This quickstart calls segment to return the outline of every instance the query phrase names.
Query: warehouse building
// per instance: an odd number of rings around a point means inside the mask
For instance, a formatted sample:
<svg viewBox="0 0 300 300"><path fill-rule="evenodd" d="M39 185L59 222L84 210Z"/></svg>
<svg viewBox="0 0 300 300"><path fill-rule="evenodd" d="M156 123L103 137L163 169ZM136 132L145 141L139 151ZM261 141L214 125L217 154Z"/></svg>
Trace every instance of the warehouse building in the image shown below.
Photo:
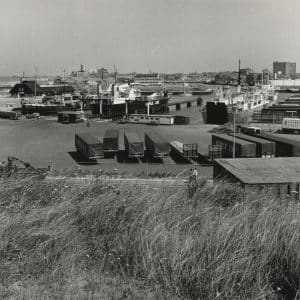
<svg viewBox="0 0 300 300"><path fill-rule="evenodd" d="M300 158L290 157L288 158L251 158L229 159L215 159L214 164L213 175L214 181L222 180L239 183L245 192L245 196L247 197L253 193L261 192L263 190L272 192L275 197L282 198L289 197L300 201L299 193L300 191Z"/></svg>
<svg viewBox="0 0 300 300"><path fill-rule="evenodd" d="M67 84L39 85L36 81L32 80L34 81L23 81L20 83L15 84L15 85L10 91L11 96L21 96L19 97L28 96L32 96L37 95L35 96L46 95L61 95L65 93L73 93L75 89L71 86Z"/></svg>
<svg viewBox="0 0 300 300"><path fill-rule="evenodd" d="M294 78L296 75L296 63L288 62L273 62L273 73L280 77L281 76L291 78L289 77Z"/></svg>
<svg viewBox="0 0 300 300"><path fill-rule="evenodd" d="M297 102L293 103L289 103L283 103L276 105L271 106L267 108L263 108L260 112L255 112L253 115L253 119L259 122L281 123L284 117L285 118L293 118L295 117L300 118L300 106Z"/></svg>

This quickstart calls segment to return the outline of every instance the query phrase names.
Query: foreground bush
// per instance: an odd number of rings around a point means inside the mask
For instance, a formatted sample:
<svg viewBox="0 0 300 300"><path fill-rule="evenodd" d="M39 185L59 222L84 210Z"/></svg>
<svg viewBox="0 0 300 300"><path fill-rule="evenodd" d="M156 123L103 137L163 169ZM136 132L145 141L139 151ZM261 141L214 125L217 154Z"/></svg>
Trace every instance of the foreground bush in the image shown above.
<svg viewBox="0 0 300 300"><path fill-rule="evenodd" d="M57 182L50 182L34 179L2 180L0 188L0 292L1 298L46 298L89 299L97 298L141 299L174 298L207 299L292 299L297 297L300 283L300 210L299 203L275 200L270 194L253 195L252 199L244 200L241 191L232 185L220 185L212 187L201 185L192 198L188 197L188 190L162 187L157 190L150 187L116 186L95 182L73 182L71 178Z"/></svg>

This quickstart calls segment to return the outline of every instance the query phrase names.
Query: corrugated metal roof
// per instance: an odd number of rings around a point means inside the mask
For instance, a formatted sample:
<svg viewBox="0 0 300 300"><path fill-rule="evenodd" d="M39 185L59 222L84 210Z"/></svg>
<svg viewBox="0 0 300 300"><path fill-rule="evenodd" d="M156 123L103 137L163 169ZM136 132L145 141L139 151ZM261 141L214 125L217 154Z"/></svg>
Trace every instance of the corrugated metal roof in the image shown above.
<svg viewBox="0 0 300 300"><path fill-rule="evenodd" d="M216 159L215 162L222 166L225 169L232 174L237 178L244 183L249 184L257 184L280 183L300 182L300 158L294 157L280 157L276 158L249 158L227 159Z"/></svg>

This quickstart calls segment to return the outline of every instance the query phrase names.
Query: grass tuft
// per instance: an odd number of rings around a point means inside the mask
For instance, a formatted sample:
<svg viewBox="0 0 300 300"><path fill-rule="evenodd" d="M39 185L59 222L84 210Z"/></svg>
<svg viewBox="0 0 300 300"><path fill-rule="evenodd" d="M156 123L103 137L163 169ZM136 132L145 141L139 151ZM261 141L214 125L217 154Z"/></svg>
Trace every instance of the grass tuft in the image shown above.
<svg viewBox="0 0 300 300"><path fill-rule="evenodd" d="M105 299L110 298L127 299L174 299L178 298L197 299L265 299L293 299L299 294L300 280L300 206L298 202L277 200L266 192L246 200L238 187L228 184L213 186L200 182L191 195L188 188L158 188L109 184L98 181L75 180L68 178L57 181L48 181L31 177L2 179L0 183L0 298L51 299L55 298L76 299Z"/></svg>

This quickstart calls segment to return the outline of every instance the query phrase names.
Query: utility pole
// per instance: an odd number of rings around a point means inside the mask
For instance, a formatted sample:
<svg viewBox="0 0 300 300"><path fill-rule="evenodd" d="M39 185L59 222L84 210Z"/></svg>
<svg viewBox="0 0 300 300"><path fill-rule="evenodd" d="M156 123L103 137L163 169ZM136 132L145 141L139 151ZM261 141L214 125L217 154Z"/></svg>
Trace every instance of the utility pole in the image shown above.
<svg viewBox="0 0 300 300"><path fill-rule="evenodd" d="M241 78L240 74L241 76L240 71L240 60L239 58L239 62L238 75L238 84L240 87L241 83Z"/></svg>
<svg viewBox="0 0 300 300"><path fill-rule="evenodd" d="M232 147L233 151L233 159L235 159L235 113L233 110L233 149Z"/></svg>

